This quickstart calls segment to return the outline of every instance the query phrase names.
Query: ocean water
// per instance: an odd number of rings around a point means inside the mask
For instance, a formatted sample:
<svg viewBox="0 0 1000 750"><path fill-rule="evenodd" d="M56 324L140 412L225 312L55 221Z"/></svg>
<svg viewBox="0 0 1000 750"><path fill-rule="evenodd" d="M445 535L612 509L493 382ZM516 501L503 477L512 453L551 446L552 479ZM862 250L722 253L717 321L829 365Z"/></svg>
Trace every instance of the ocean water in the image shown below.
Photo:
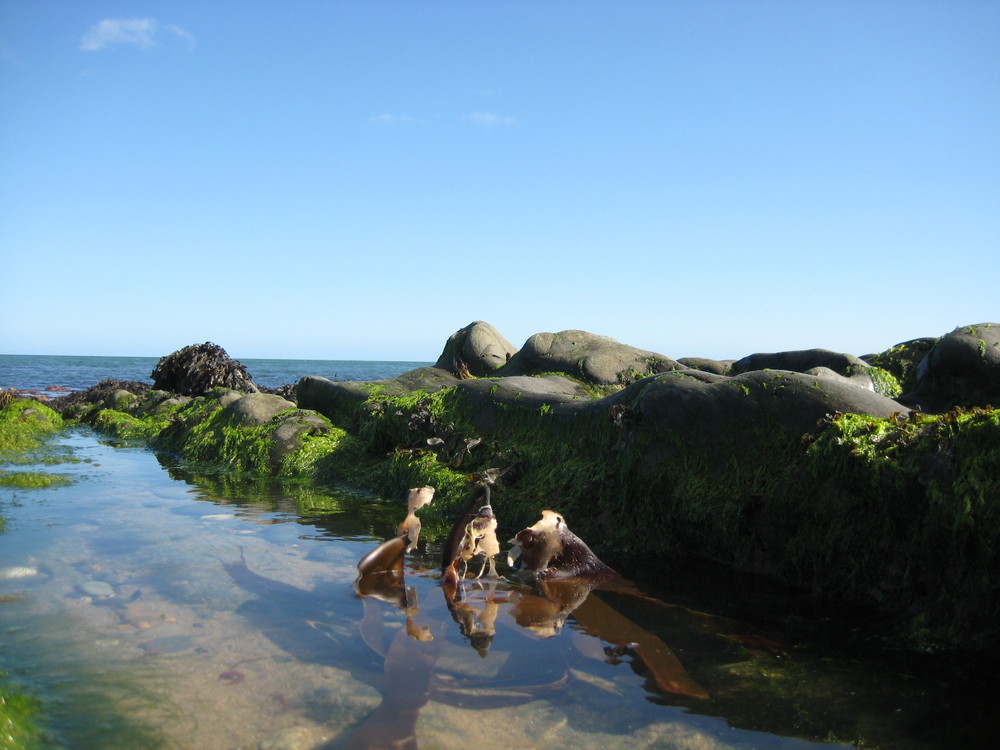
<svg viewBox="0 0 1000 750"><path fill-rule="evenodd" d="M0 387L28 391L43 391L52 387L74 391L83 390L105 379L146 382L152 384L151 374L160 358L152 357L14 355L0 354ZM240 359L258 386L272 388L295 383L304 376L311 375L321 376L333 380L358 380L365 381L389 378L432 363L426 362L281 359Z"/></svg>

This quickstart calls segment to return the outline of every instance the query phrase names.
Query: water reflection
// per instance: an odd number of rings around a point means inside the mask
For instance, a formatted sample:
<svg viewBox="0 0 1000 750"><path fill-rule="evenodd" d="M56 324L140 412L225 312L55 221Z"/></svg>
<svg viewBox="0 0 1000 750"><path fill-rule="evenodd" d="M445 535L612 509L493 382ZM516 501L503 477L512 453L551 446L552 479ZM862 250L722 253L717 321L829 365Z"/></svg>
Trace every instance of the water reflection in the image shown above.
<svg viewBox="0 0 1000 750"><path fill-rule="evenodd" d="M68 487L0 493L0 510L8 519L8 532L0 537L0 668L39 696L51 712L50 730L64 748L312 749L386 744L467 749L496 747L780 749L855 743L890 750L996 747L996 689L988 671L950 657L930 661L840 650L837 633L826 620L816 627L828 635L821 647L808 647L773 616L766 628L703 613L737 598L716 586L691 586L681 607L624 587L520 579L501 564L499 572L514 579L459 580L452 590L440 573L447 547L421 542L384 581L357 581L357 563L391 532L402 513L397 505L313 487L193 473L144 450L97 443L87 432L68 437L83 461L61 470L76 472L80 480ZM692 581L697 570L689 568L676 582ZM774 599L771 609L789 611L788 603ZM482 566L470 559L473 577Z"/></svg>
<svg viewBox="0 0 1000 750"><path fill-rule="evenodd" d="M452 735L475 727L482 712L521 707L532 702L586 703L606 709L612 704L632 704L625 726L606 716L601 728L606 736L634 732L636 682L610 679L591 667L628 663L644 682L645 695L663 703L666 695L696 701L708 699L708 691L690 676L677 656L657 635L641 627L593 592L602 589L659 604L613 574L516 580L491 575L471 580L454 572L475 555L462 552L494 549L478 542L495 524L481 522L492 517L474 500L444 547L442 573L429 564L427 553L405 558L415 548L419 530L414 493L431 489L412 490L409 513L393 537L362 555L354 587L364 606L359 632L365 645L381 659L382 674L374 680L382 701L363 721L322 747L360 748L417 747L420 711L432 701L465 711ZM322 598L251 572L243 557L224 566L235 582L257 597L239 610L298 659L313 661L331 658L341 662L349 645L335 625L335 614L316 608ZM702 737L704 747L728 747L707 735ZM451 745L447 734L433 737L433 744ZM650 727L657 723L648 715L642 723ZM469 533L474 529L485 529L479 536Z"/></svg>

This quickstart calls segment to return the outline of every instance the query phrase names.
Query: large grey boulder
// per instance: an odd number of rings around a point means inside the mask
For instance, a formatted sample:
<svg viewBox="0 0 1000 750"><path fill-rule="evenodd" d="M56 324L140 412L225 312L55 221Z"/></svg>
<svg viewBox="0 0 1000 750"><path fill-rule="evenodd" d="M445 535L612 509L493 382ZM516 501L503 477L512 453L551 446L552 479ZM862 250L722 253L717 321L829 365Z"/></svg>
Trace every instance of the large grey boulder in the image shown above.
<svg viewBox="0 0 1000 750"><path fill-rule="evenodd" d="M954 406L1000 406L1000 323L982 323L974 325L963 326L940 338L921 361L917 369L916 387L899 399L905 403L915 405L929 411L945 411Z"/></svg>
<svg viewBox="0 0 1000 750"><path fill-rule="evenodd" d="M773 353L756 353L731 363L730 374L735 375L753 371L770 369L791 371L804 373L813 368L826 368L842 376L848 377L867 370L870 364L855 355L836 352L820 348L789 351Z"/></svg>
<svg viewBox="0 0 1000 750"><path fill-rule="evenodd" d="M716 360L708 358L698 357L682 357L677 360L678 363L688 368L720 375L726 375L733 361L731 360Z"/></svg>
<svg viewBox="0 0 1000 750"><path fill-rule="evenodd" d="M468 375L476 377L488 376L504 365L517 351L493 326L482 321L476 321L451 335L447 341L443 351L434 366L449 371L461 377Z"/></svg>
<svg viewBox="0 0 1000 750"><path fill-rule="evenodd" d="M260 393L254 393L235 398L222 398L220 402L235 426L257 426L268 423L281 412L295 408L295 404L276 395Z"/></svg>
<svg viewBox="0 0 1000 750"><path fill-rule="evenodd" d="M530 337L522 348L498 374L503 376L551 373L562 373L598 386L624 386L648 376L683 367L672 359L663 355L622 344L612 338L578 330L568 330L557 333L539 333Z"/></svg>
<svg viewBox="0 0 1000 750"><path fill-rule="evenodd" d="M785 370L752 371L732 378L694 370L665 373L641 382L593 404L590 408L624 407L631 413L627 423L659 438L650 442L651 452L647 459L654 459L657 452L671 452L681 447L723 451L751 447L769 434L781 433L793 440L814 431L821 420L836 412L866 414L884 418L907 409L896 401L843 382Z"/></svg>
<svg viewBox="0 0 1000 750"><path fill-rule="evenodd" d="M772 353L755 353L732 363L728 372L733 375L762 370L785 370L834 379L870 390L874 390L874 385L868 373L870 366L866 361L852 354L840 353L820 348L797 350Z"/></svg>

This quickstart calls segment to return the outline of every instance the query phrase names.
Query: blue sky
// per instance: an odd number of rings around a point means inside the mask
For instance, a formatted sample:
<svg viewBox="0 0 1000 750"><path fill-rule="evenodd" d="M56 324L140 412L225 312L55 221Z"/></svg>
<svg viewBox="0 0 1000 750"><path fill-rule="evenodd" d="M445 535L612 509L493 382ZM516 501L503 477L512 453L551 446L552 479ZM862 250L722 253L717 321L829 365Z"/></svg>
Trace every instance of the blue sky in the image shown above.
<svg viewBox="0 0 1000 750"><path fill-rule="evenodd" d="M0 353L158 355L211 339L236 357L434 360L450 333L475 320L487 320L518 347L534 332L583 329L673 357L737 358L754 352L821 347L863 355L918 336L939 336L959 325L1000 320L1000 3L987 1L611 1L237 2L33 2L0 4Z"/></svg>

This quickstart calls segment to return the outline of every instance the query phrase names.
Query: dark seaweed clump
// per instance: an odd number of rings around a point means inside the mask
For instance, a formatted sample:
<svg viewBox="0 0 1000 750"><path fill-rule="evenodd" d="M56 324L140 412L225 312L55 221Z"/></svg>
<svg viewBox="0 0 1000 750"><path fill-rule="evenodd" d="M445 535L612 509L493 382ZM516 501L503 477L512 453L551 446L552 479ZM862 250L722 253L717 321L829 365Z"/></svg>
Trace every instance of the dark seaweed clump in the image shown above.
<svg viewBox="0 0 1000 750"><path fill-rule="evenodd" d="M153 388L187 396L204 396L217 387L229 388L246 393L259 392L245 366L230 357L222 347L210 342L187 346L160 359L152 373Z"/></svg>

